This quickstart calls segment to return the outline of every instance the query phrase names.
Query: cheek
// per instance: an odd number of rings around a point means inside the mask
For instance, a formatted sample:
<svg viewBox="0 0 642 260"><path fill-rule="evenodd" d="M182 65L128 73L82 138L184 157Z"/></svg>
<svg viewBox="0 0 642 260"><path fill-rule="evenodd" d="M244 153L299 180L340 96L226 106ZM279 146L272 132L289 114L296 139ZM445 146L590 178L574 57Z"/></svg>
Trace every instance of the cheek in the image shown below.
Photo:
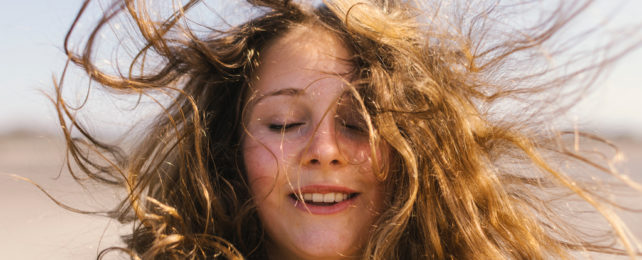
<svg viewBox="0 0 642 260"><path fill-rule="evenodd" d="M378 166L378 172L390 171L390 164L392 160L392 154L391 149L389 145L385 143L381 143L375 150L375 156L371 160L375 160L376 164L374 164Z"/></svg>
<svg viewBox="0 0 642 260"><path fill-rule="evenodd" d="M249 182L252 194L258 198L267 196L284 182L289 180L288 175L293 163L297 162L293 155L288 153L291 149L290 145L279 142L264 142L254 139L248 139L243 142L242 147L243 159L247 177Z"/></svg>
<svg viewBox="0 0 642 260"><path fill-rule="evenodd" d="M367 147L367 153L365 149L364 152L367 156L367 162L360 165L359 170L362 175L367 176L365 177L373 186L375 191L373 194L370 205L374 212L380 213L383 208L384 203L387 192L387 187L385 184L385 179L380 179L384 176L390 177L386 172L390 170L389 164L391 161L392 154L389 146L385 143L380 145L374 150L375 156L369 156L372 154L372 150L370 150L370 146Z"/></svg>
<svg viewBox="0 0 642 260"><path fill-rule="evenodd" d="M371 161L371 150L370 145L367 138L360 137L356 138L349 136L337 135L336 143L340 152L342 157L345 158L348 163L352 165L358 165L362 166L369 165Z"/></svg>
<svg viewBox="0 0 642 260"><path fill-rule="evenodd" d="M253 140L247 140L243 142L242 148L243 160L252 194L257 197L268 196L271 187L273 187L277 176L278 168L278 158L276 157L278 154L270 152L265 146Z"/></svg>
<svg viewBox="0 0 642 260"><path fill-rule="evenodd" d="M361 142L344 142L343 149L345 155L349 156L351 164L360 166L360 173L366 173L375 175L387 169L386 165L390 162L391 155L389 146L387 144L383 143L379 145L373 150L367 139Z"/></svg>

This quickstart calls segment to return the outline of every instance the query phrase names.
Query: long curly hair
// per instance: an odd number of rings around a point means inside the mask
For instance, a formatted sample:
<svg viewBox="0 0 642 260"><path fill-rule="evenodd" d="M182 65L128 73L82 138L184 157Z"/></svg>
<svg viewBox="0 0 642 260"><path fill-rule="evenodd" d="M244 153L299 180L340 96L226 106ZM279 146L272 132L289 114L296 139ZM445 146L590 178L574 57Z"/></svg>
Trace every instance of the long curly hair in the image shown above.
<svg viewBox="0 0 642 260"><path fill-rule="evenodd" d="M133 233L125 238L127 248L107 248L100 256L115 250L127 252L134 259L267 258L265 236L245 174L240 146L244 131L244 107L251 94L248 90L267 45L296 26L319 27L336 35L352 53L357 98L369 123L372 143L385 142L393 152L382 178L387 185L386 210L381 213L362 251L363 259L530 259L569 258L572 250L635 255L639 249L600 192L582 178L574 178L567 164L620 177L614 170L568 146L568 139L601 140L576 131L569 133L546 129L540 124L562 113L593 83L603 68L637 45L600 60L579 66L576 59L555 67L549 60L566 52L565 48L545 50L567 24L587 8L591 1L561 2L557 9L534 18L528 26L512 26L510 19L520 16L511 12L532 8L536 3L525 1L503 5L496 1L473 4L463 1L332 0L315 7L286 0L249 0L254 17L241 24L216 27L201 25L210 31L202 33L192 29L187 13L201 1L188 1L161 20L154 19L145 0L113 1L86 39L80 52L72 50L69 41L90 2L85 1L64 43L69 62L85 71L91 81L109 90L153 99L159 95L169 97L169 102L157 101L162 110L132 151L96 139L74 115L74 108L62 97L61 84L57 84L58 96L54 99L70 156L81 171L92 179L126 188L127 197L109 214L121 222L134 223ZM125 74L99 68L94 57L102 33L119 16L130 20L133 29L128 36L143 39ZM605 235L609 240L585 236L561 215L571 210L560 206L559 199L569 197L603 215L613 232Z"/></svg>

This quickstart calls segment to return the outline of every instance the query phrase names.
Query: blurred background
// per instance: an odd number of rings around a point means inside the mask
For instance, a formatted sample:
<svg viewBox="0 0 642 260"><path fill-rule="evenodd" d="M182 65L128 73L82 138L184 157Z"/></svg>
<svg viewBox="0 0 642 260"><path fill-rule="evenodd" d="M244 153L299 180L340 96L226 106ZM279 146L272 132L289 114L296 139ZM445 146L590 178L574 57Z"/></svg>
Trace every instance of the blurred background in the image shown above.
<svg viewBox="0 0 642 260"><path fill-rule="evenodd" d="M53 93L53 77L59 77L65 62L62 47L64 36L81 4L81 0L49 1L44 0L14 1L2 0L3 11L0 17L0 165L0 253L1 259L81 259L94 258L99 250L119 243L118 236L129 229L102 217L72 213L63 209L50 200L33 185L11 175L17 175L29 178L41 185L62 203L86 210L99 210L109 206L119 198L119 192L101 187L84 187L77 184L63 168L65 144L61 141L59 127L54 107L47 97ZM625 153L624 169L635 179L642 180L642 71L642 50L636 50L622 58L609 72L608 76L573 109L561 121L604 136L618 144ZM113 112L113 101L103 101L99 96L92 100L95 105L89 108L92 118L89 127L103 136L115 136L132 122L131 115L123 116L117 112ZM642 8L642 1L610 1L602 0L589 10L591 17L611 17L611 10L617 10L615 25L641 21L639 13ZM74 85L83 85L87 82L70 76L66 84L70 93L74 93ZM641 220L632 219L634 232L642 234ZM155 111L139 112L133 116L141 118L151 115Z"/></svg>

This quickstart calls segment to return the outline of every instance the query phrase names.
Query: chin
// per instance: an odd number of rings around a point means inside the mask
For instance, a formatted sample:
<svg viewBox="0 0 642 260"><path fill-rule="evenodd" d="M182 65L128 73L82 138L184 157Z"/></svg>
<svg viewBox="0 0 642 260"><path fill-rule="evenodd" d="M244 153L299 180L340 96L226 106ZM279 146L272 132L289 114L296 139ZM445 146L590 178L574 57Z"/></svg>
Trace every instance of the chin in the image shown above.
<svg viewBox="0 0 642 260"><path fill-rule="evenodd" d="M277 251L273 252L271 259L356 259L360 257L361 245L361 241L356 241L348 235L330 231L327 229L321 232L312 232L305 234L301 234L294 236L300 238L295 241L289 241L292 243L285 248L274 247Z"/></svg>
<svg viewBox="0 0 642 260"><path fill-rule="evenodd" d="M303 246L305 247L296 248L299 250L293 250L288 253L283 252L272 254L273 258L270 259L310 259L319 260L342 259L358 259L360 256L359 251L354 249L339 247L335 248L331 248L320 246Z"/></svg>

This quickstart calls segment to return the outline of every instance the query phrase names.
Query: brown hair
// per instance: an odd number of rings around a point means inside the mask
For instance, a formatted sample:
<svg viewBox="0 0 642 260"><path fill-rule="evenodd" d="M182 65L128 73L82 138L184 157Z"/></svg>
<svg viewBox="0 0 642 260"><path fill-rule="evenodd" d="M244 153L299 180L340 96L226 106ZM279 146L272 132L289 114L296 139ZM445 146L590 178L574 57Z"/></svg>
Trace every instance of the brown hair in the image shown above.
<svg viewBox="0 0 642 260"><path fill-rule="evenodd" d="M621 249L583 237L560 219L553 190L567 191L589 204L609 221L618 238L632 256L636 249L599 195L565 173L565 169L546 156L553 155L572 163L619 175L563 145L563 133L535 128L546 112L543 108L563 99L549 99L545 93L561 93L586 73L599 73L613 58L589 64L569 73L557 74L568 67L514 72L511 68L524 59L534 63L546 55L537 51L587 6L581 5L562 6L531 28L510 31L492 16L504 10L493 3L471 15L469 6L457 6L454 17L442 15L438 4L421 6L400 1L329 1L320 7L311 9L287 0L249 1L263 14L242 24L200 36L183 25L185 12L199 1L190 1L164 21L155 21L148 16L144 1L115 1L92 31L82 53L76 54L64 44L69 61L86 71L91 80L107 88L140 95L165 94L172 98L135 150L127 153L116 146L103 143L93 137L75 118L59 92L56 102L71 157L90 178L126 187L128 197L111 213L122 222L134 222L135 228L125 249L133 258L156 259L213 258L211 257L265 259L265 235L251 198L240 154L244 102L248 99L247 87L260 63L260 56L267 44L284 34L294 25L319 25L340 37L352 52L357 77L353 84L359 87L358 98L372 124L371 134L391 146L393 158L384 177L391 192L386 200L387 210L382 212L363 251L363 259L470 258L493 259L507 258L538 259L569 256L571 250L623 253ZM127 75L112 75L97 68L92 56L99 32L121 13L133 19L144 44L132 61ZM496 110L507 101L521 101L523 117ZM152 69L144 67L157 61L148 57L158 57L162 66ZM69 33L68 38L90 1L86 1ZM83 153L83 147L90 147L99 157ZM72 137L71 129L78 129L82 138ZM540 109L525 110L536 103ZM511 37L498 37L503 32Z"/></svg>

